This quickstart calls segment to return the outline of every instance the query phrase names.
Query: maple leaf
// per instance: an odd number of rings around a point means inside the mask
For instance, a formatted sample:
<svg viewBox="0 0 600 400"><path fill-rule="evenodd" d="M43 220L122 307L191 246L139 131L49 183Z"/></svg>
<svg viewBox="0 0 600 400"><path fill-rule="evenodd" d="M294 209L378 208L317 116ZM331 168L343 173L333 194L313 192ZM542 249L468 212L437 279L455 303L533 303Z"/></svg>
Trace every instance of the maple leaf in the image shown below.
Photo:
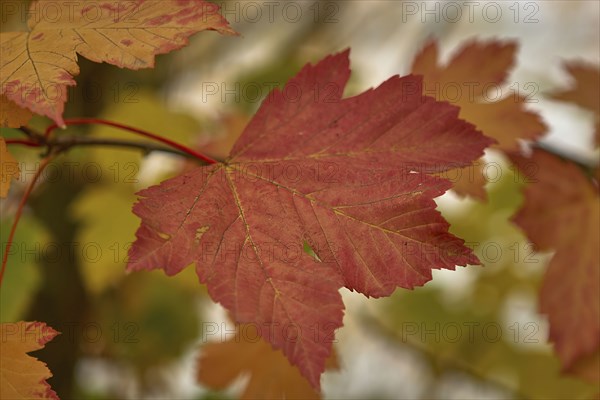
<svg viewBox="0 0 600 400"><path fill-rule="evenodd" d="M219 390L226 389L238 376L250 374L249 381L240 398L245 399L320 399L320 395L300 373L296 367L292 366L280 351L274 349L259 336L255 326L251 324L244 324L238 327L235 337L228 341L220 343L216 342L203 345L198 362L198 381L205 386ZM328 369L338 369L337 359L334 351L326 364Z"/></svg>
<svg viewBox="0 0 600 400"><path fill-rule="evenodd" d="M596 147L600 146L600 68L589 65L585 65L577 63L569 63L564 66L574 80L575 85L571 88L553 93L550 96L555 99L568 102L571 102L591 111L595 114L596 123L595 127L594 142Z"/></svg>
<svg viewBox="0 0 600 400"><path fill-rule="evenodd" d="M439 101L447 101L460 107L460 117L472 123L486 135L497 140L496 148L503 150L518 150L518 139L536 139L546 131L546 127L537 114L524 108L527 99L518 93L514 93L498 101L491 102L486 99L487 91L501 88L506 82L509 70L513 65L517 48L516 43L495 41L481 42L474 41L466 44L457 51L444 67L438 66L439 54L437 43L431 40L414 59L411 69L412 73L422 75L424 79L425 94L432 95ZM486 196L483 186L486 182L480 168L476 169L474 179L473 166L461 171L456 171L448 174L457 177L453 190L462 195L469 195L482 199ZM485 161L481 160L477 163L485 166Z"/></svg>
<svg viewBox="0 0 600 400"><path fill-rule="evenodd" d="M2 59L0 66L0 92L18 105L29 109L37 114L48 116L60 125L65 125L62 116L67 98L67 87L76 84L73 77L79 73L77 54L96 62L103 62L135 70L154 67L154 55L167 53L187 45L189 35L204 30L215 30L223 34L235 34L225 19L218 14L219 6L200 0L142 0L118 2L110 1L89 0L84 2L56 3L58 14L49 18L44 10L47 3L43 1L32 2L29 11L28 32L1 32L0 37Z"/></svg>
<svg viewBox="0 0 600 400"><path fill-rule="evenodd" d="M388 296L398 287L411 288L431 280L431 270L480 263L463 241L448 233L448 224L435 209L434 198L444 193L451 185L446 181L423 172L468 165L492 142L466 122L458 119L458 108L422 95L421 79L413 76L391 78L377 88L344 100L341 96L350 74L348 51L328 57L315 66L307 65L281 90L272 90L233 147L225 162L196 169L138 193L141 197L132 210L143 220L129 253L129 270L161 268L171 276L192 262L212 298L225 306L237 321L257 324L261 336L283 352L317 389L329 353L335 329L342 325L343 305L338 289L343 286L373 297ZM302 250L307 243L317 257Z"/></svg>
<svg viewBox="0 0 600 400"><path fill-rule="evenodd" d="M515 223L523 229L531 241L541 250L556 250L544 278L540 294L540 310L548 316L550 327L550 338L566 371L575 366L576 362L594 354L600 348L600 307L598 300L600 293L600 224L600 214L598 185L587 178L579 167L537 148L530 158L511 153L510 158L532 182L526 186L524 204L514 218Z"/></svg>
<svg viewBox="0 0 600 400"><path fill-rule="evenodd" d="M22 126L26 125L32 116L32 113L28 110L17 106L14 102L9 100L5 95L0 95L0 127L18 128Z"/></svg>
<svg viewBox="0 0 600 400"><path fill-rule="evenodd" d="M41 349L59 333L42 322L21 322L14 323L4 323L0 324L1 331L0 350L0 398L5 399L59 399L46 380L53 376L44 363L28 355L29 352Z"/></svg>
<svg viewBox="0 0 600 400"><path fill-rule="evenodd" d="M12 179L18 179L20 175L20 171L18 163L8 151L4 138L0 136L0 198L5 198L8 194L8 193Z"/></svg>

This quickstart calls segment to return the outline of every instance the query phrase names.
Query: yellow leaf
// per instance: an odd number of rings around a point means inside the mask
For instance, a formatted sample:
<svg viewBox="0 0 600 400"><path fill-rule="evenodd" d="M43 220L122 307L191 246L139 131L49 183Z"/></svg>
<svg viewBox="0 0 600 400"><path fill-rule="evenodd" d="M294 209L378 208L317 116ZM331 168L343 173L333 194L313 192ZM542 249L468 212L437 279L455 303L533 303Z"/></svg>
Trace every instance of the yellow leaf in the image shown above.
<svg viewBox="0 0 600 400"><path fill-rule="evenodd" d="M0 197L5 198L8 193L12 179L18 179L20 175L20 171L18 163L12 156L8 151L6 145L4 138L0 137Z"/></svg>
<svg viewBox="0 0 600 400"><path fill-rule="evenodd" d="M0 352L0 399L59 399L46 380L53 375L44 363L28 355L29 352L41 349L59 333L42 322L22 322L0 324L1 329Z"/></svg>
<svg viewBox="0 0 600 400"><path fill-rule="evenodd" d="M48 116L60 125L65 125L62 116L67 98L67 87L76 85L73 76L78 75L77 53L95 62L103 62L131 69L150 68L154 66L154 56L178 49L186 45L190 35L203 30L215 30L223 34L235 34L225 19L220 16L217 5L203 1L147 0L117 2L113 1L90 0L83 2L58 2L53 5L59 11L50 18L45 8L49 2L41 1L33 2L29 8L28 32L4 32L0 34L2 60L0 64L1 93L21 107L26 107L37 114Z"/></svg>

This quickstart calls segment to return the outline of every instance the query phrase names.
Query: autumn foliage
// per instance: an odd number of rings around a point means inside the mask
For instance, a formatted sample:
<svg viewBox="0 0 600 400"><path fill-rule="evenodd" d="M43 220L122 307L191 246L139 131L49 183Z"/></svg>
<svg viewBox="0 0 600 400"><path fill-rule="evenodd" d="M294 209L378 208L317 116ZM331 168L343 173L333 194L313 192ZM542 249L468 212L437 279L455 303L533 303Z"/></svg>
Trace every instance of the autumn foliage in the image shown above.
<svg viewBox="0 0 600 400"><path fill-rule="evenodd" d="M47 399L59 399L46 380L52 375L44 363L29 355L27 353L40 349L58 334L55 330L40 322L1 323L0 361L1 369L0 379L1 395L3 399L28 399L32 398Z"/></svg>
<svg viewBox="0 0 600 400"><path fill-rule="evenodd" d="M351 77L349 48L304 65L287 83L269 92L240 133L222 140L231 148L187 146L169 132L158 135L115 121L64 118L68 87L77 85L78 57L133 70L155 67L155 57L184 47L192 35L209 29L228 36L238 35L220 13L217 5L203 1L150 1L125 2L93 1L78 3L53 22L30 17L27 31L1 33L0 96L2 128L17 128L26 138L0 137L1 174L0 197L12 196L11 183L20 179L22 166L8 150L19 145L42 151L43 161L10 214L16 216L3 245L1 280L11 267L11 247L19 230L18 222L44 168L82 141L61 138L56 128L94 123L111 126L145 136L146 142L111 141L111 145L141 146L147 151L170 151L191 159L175 176L137 192L137 201L125 197L138 224L134 242L127 249L127 269L117 271L119 277L129 272L127 284L134 289L148 270L161 269L172 281L192 270L213 301L225 307L237 328L231 340L203 345L196 365L198 382L215 389L224 389L241 376L250 375L243 398L319 398L324 370L344 368L332 345L345 320L341 288L374 298L387 297L400 290L418 288L434 278L433 270L454 270L458 266L487 265L441 214L435 199L450 190L485 205L490 185L483 173L491 152L513 164L514 175L523 178L523 202L511 220L539 250L551 253L539 292L539 312L548 318L550 341L564 373L597 385L600 365L600 229L598 169L552 151L541 142L548 127L539 114L527 107L527 97L520 93L491 102L486 95L490 85L510 85L509 73L516 63L517 41L472 40L463 44L442 64L437 40L429 39L413 59L409 76L392 76L376 87L353 95L345 95ZM43 363L27 354L41 348L58 334L43 322L2 321L2 398L58 398L45 380L53 376ZM599 142L599 68L570 61L564 66L573 79L572 86L548 95L556 100L573 103L595 114L595 148ZM120 312L142 312L141 300L121 300L114 287L101 300ZM452 98L444 88L454 84L471 88L467 95ZM93 7L107 14L90 24L85 15ZM45 118L43 133L30 121ZM228 154L217 161L203 152ZM86 145L102 143L91 134ZM196 283L181 292L201 290ZM31 14L41 3L33 1Z"/></svg>

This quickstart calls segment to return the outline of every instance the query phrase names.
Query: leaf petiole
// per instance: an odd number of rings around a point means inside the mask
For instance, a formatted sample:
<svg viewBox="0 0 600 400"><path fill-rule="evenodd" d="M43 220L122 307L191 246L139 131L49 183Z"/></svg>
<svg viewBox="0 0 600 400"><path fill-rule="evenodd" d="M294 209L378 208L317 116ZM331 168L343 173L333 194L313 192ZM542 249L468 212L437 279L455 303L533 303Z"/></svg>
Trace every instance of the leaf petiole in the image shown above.
<svg viewBox="0 0 600 400"><path fill-rule="evenodd" d="M21 139L6 139L5 142L7 145L12 144L18 144L27 146L32 147L39 147L43 146L39 143L31 140Z"/></svg>
<svg viewBox="0 0 600 400"><path fill-rule="evenodd" d="M7 241L0 271L0 287L1 287L7 263L8 257L12 244L18 223L23 212L24 206L41 174L45 168L54 157L52 154L50 156L43 158L38 169L32 179L19 203L15 216Z"/></svg>

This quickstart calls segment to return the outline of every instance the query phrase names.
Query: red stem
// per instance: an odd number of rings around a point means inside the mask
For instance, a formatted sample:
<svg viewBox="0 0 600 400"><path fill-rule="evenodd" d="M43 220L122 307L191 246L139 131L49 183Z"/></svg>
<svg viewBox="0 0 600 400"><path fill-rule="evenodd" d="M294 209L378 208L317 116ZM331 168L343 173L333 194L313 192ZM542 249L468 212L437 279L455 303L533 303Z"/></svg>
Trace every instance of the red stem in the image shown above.
<svg viewBox="0 0 600 400"><path fill-rule="evenodd" d="M25 204L42 172L51 160L53 156L50 156L43 159L42 160L39 167L31 181L28 186L23 196L20 201L7 241L0 271L0 287L1 287L7 263L8 257L12 244L18 223L22 214Z"/></svg>
<svg viewBox="0 0 600 400"><path fill-rule="evenodd" d="M75 119L68 119L64 120L65 126L74 125L81 125L94 124L105 125L117 128L141 135L168 145L203 161L208 164L215 164L217 161L183 145L152 133L133 127L110 121L92 118L79 118ZM44 135L47 139L54 130L60 126L56 124L53 124L46 129Z"/></svg>
<svg viewBox="0 0 600 400"><path fill-rule="evenodd" d="M31 147L40 147L41 145L42 144L26 139L6 139L5 142L7 145L10 144L19 144Z"/></svg>

